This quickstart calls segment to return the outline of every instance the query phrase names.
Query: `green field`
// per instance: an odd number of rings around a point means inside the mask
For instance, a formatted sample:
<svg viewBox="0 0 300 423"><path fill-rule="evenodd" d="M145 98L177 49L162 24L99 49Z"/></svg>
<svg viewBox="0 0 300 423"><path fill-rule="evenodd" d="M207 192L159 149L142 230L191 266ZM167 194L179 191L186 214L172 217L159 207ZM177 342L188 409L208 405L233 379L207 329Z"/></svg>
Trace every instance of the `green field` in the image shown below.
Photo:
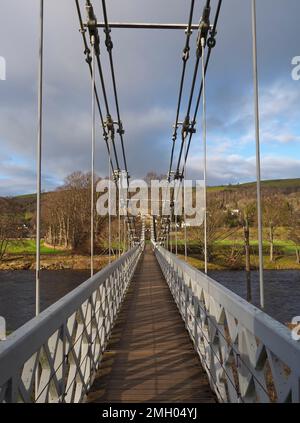
<svg viewBox="0 0 300 423"><path fill-rule="evenodd" d="M36 254L35 240L31 239L23 239L21 240L13 240L9 241L8 247L6 252L9 254ZM41 253L44 254L65 254L66 250L52 248L52 247L45 246L43 240L41 243Z"/></svg>
<svg viewBox="0 0 300 423"><path fill-rule="evenodd" d="M281 249L279 250L283 252L282 253L290 255L295 253L295 247L292 241L283 241L279 240L281 241L274 241L274 248ZM229 240L225 240L221 241L216 241L215 245L217 246L224 247L231 247L235 245L239 246L243 246L244 244L245 243L241 240L235 240L237 241ZM250 241L250 246L254 247L258 247L258 241L252 241L254 240ZM264 249L268 249L270 245L269 242L265 241L264 240L263 245Z"/></svg>
<svg viewBox="0 0 300 423"><path fill-rule="evenodd" d="M295 255L295 246L293 242L288 239L288 228L282 227L278 227L275 232L274 247L275 251L280 251L281 254L291 255ZM224 231L224 236L220 230L220 239L215 241L214 245L217 250L228 247L239 246L244 247L243 233L243 229L239 228L231 235L226 238L226 231ZM250 233L250 246L258 248L258 240L257 228L251 228ZM268 229L264 228L263 233L263 240L264 238L263 246L265 251L267 252L271 244L268 241ZM178 243L179 247L184 245L184 235L182 231L178 231ZM196 239L190 240L188 238L188 244L190 248L199 246L199 241L196 237ZM172 233L172 243L175 244L175 235L176 234Z"/></svg>
<svg viewBox="0 0 300 423"><path fill-rule="evenodd" d="M264 270L300 270L300 265L296 263L295 258L291 256L287 256L277 257L274 262L269 262L269 258L266 254L264 257ZM244 261L235 266L229 266L222 258L222 256L217 256L208 263L208 270L244 270ZM200 270L204 271L204 261L198 257L188 255L188 263ZM251 270L258 270L259 266L258 257L257 255L251 255L250 259L251 263ZM179 254L180 259L184 259L184 255Z"/></svg>
<svg viewBox="0 0 300 423"><path fill-rule="evenodd" d="M300 190L300 178L296 178L294 179L267 180L261 182L263 188L283 189L296 190ZM250 182L248 183L234 184L208 187L208 191L215 192L225 191L236 190L247 188L251 188L256 189L256 182Z"/></svg>

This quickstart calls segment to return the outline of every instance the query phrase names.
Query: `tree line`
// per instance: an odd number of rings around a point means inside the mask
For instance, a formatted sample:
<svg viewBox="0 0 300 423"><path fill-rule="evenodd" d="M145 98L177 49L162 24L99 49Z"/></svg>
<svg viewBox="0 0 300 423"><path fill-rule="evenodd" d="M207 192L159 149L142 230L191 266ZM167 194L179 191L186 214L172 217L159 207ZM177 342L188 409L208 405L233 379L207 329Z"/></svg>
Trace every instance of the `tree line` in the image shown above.
<svg viewBox="0 0 300 423"><path fill-rule="evenodd" d="M66 178L62 186L51 192L42 194L42 235L44 242L52 246L84 253L89 251L90 227L90 218L91 174L78 171L73 173ZM253 184L238 186L227 186L208 190L208 258L212 260L216 243L234 236L235 231L243 229L243 252L239 246L233 245L223 251L229 262L233 263L240 258L241 254L245 255L246 269L250 270L250 247L251 235L257 227L256 192ZM271 263L275 258L275 244L280 228L285 228L288 238L294 245L296 261L300 264L300 184L281 183L263 185L263 222L268 243L268 252ZM35 209L35 195L10 198L0 198L0 260L4 257L10 240L18 238L34 238L36 218ZM95 211L95 243L96 251L105 251L108 247L108 217L99 216ZM189 239L197 246L198 250L203 251L203 228L189 228ZM118 242L118 224L117 219L112 218L111 229L113 243ZM148 183L153 179L162 180L163 176L150 171L144 178ZM126 227L122 224L122 242L126 243Z"/></svg>

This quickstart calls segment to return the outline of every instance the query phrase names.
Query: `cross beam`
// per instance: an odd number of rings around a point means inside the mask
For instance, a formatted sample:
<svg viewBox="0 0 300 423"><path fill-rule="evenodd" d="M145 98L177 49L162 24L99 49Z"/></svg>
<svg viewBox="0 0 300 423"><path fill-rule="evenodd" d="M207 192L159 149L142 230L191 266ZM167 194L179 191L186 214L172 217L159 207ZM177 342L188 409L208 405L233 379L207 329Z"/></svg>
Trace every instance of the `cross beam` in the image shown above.
<svg viewBox="0 0 300 423"><path fill-rule="evenodd" d="M109 23L109 27L111 28L132 29L166 29L177 30L175 29L182 30L187 30L188 26L185 24L176 24L154 23L121 23L115 22L113 23ZM105 23L101 22L98 22L96 26L99 28L105 28ZM192 30L198 30L199 28L199 24L192 24L191 27ZM87 24L83 25L87 27Z"/></svg>

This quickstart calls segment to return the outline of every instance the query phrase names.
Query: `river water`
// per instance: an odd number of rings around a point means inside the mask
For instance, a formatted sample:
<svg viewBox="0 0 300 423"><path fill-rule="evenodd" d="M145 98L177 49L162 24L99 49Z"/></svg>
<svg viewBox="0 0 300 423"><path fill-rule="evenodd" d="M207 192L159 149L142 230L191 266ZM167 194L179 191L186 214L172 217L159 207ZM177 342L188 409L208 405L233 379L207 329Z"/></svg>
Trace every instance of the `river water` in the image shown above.
<svg viewBox="0 0 300 423"><path fill-rule="evenodd" d="M292 318L296 316L300 316L300 270L266 270L264 274L265 300L265 312L277 320L283 323L291 322ZM247 300L247 292L246 275L244 271L213 271L208 275L210 276L243 298ZM259 273L253 271L251 274L251 284L252 304L259 306Z"/></svg>
<svg viewBox="0 0 300 423"><path fill-rule="evenodd" d="M7 331L13 331L35 316L35 271L25 270L19 271L0 271L0 315L6 318ZM40 294L40 300L41 311L49 306L72 290L89 277L90 271L85 271L56 270L54 271L41 271Z"/></svg>
<svg viewBox="0 0 300 423"><path fill-rule="evenodd" d="M10 332L16 329L29 320L34 317L35 307L35 271L0 271L0 316L5 317L7 324L7 330ZM265 271L265 311L270 315L283 323L289 322L295 316L300 316L300 271L295 270L287 271ZM43 310L80 284L89 277L89 271L58 270L60 271L43 271L41 274L41 310ZM214 271L209 273L210 276L239 295L246 299L247 292L245 272L241 271ZM253 271L251 275L252 297L252 303L259 306L259 292L258 273Z"/></svg>

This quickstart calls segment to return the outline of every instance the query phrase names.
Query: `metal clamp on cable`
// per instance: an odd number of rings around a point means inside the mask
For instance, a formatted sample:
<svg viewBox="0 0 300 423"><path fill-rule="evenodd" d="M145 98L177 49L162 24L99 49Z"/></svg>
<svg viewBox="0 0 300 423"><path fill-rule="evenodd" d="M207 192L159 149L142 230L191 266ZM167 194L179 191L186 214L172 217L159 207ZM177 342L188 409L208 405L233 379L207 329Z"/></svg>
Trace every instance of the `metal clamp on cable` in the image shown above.
<svg viewBox="0 0 300 423"><path fill-rule="evenodd" d="M188 132L191 134L197 133L196 132L195 124L192 122L189 127Z"/></svg>
<svg viewBox="0 0 300 423"><path fill-rule="evenodd" d="M201 45L201 41L202 37L206 42L207 37L210 27L210 13L211 9L210 6L205 6L203 12L201 20L199 24L199 27L197 41L197 47L196 52L197 58L201 58L203 50Z"/></svg>
<svg viewBox="0 0 300 423"><path fill-rule="evenodd" d="M174 180L178 180L182 181L184 178L184 171L180 172L178 168L174 175Z"/></svg>
<svg viewBox="0 0 300 423"><path fill-rule="evenodd" d="M120 171L121 170L117 169L113 171L113 176L114 182L118 182L120 175Z"/></svg>
<svg viewBox="0 0 300 423"><path fill-rule="evenodd" d="M91 64L92 62L92 58L90 54L91 53L89 48L86 48L84 51L84 53L86 57L85 61L87 62L85 63Z"/></svg>
<svg viewBox="0 0 300 423"><path fill-rule="evenodd" d="M180 180L181 179L181 175L179 171L176 171L175 175L174 176L174 180Z"/></svg>
<svg viewBox="0 0 300 423"><path fill-rule="evenodd" d="M189 132L190 126L190 119L188 115L187 115L182 123L182 138L184 141L187 136Z"/></svg>
<svg viewBox="0 0 300 423"><path fill-rule="evenodd" d="M85 61L87 62L85 63L91 64L92 60L90 53L91 53L90 49L86 46L86 48L84 50L84 54L86 57ZM82 27L82 28L79 29L79 32L83 35L81 36L85 37L86 29Z"/></svg>
<svg viewBox="0 0 300 423"><path fill-rule="evenodd" d="M87 3L86 6L87 17L88 19L87 25L89 33L91 44L92 45L93 45L95 49L95 53L98 57L100 54L100 39L97 27L97 19L94 12L93 7L90 3Z"/></svg>
<svg viewBox="0 0 300 423"><path fill-rule="evenodd" d="M184 141L186 138L188 134L192 134L196 132L195 126L195 122L190 122L189 116L186 116L185 119L182 124L182 140Z"/></svg>
<svg viewBox="0 0 300 423"><path fill-rule="evenodd" d="M105 36L106 34L105 44L107 48L107 51L110 52L112 51L113 47L113 43L110 35L111 29L108 27L107 26L104 30Z"/></svg>
<svg viewBox="0 0 300 423"><path fill-rule="evenodd" d="M185 47L183 51L182 60L185 62L187 62L189 58L190 48L191 47Z"/></svg>
<svg viewBox="0 0 300 423"><path fill-rule="evenodd" d="M170 171L169 173L168 171L168 182L170 183L172 176L174 176L174 171Z"/></svg>
<svg viewBox="0 0 300 423"><path fill-rule="evenodd" d="M115 133L114 127L114 123L110 115L107 115L107 119L106 120L105 125L110 136L113 141Z"/></svg>
<svg viewBox="0 0 300 423"><path fill-rule="evenodd" d="M216 38L215 38L217 34L217 31L213 28L211 28L209 32L209 38L207 40L207 44L208 48L212 49L213 48L216 46Z"/></svg>
<svg viewBox="0 0 300 423"><path fill-rule="evenodd" d="M105 143L108 143L109 138L107 133L105 129L105 126L103 126L102 130L103 128L103 136Z"/></svg>
<svg viewBox="0 0 300 423"><path fill-rule="evenodd" d="M121 121L119 121L115 123L118 125L117 133L121 135L125 134L125 130L123 129L123 125Z"/></svg>

